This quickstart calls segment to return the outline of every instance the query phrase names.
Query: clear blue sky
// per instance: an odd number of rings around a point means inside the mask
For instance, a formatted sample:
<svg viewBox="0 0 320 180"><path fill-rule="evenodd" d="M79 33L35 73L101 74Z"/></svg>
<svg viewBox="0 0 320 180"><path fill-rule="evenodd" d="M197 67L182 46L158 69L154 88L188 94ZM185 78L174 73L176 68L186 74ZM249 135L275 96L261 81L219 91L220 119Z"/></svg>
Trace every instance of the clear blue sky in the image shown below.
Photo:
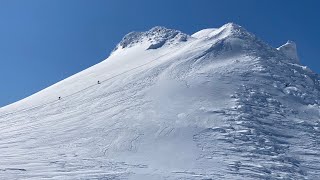
<svg viewBox="0 0 320 180"><path fill-rule="evenodd" d="M212 27L218 27L228 22L234 22L244 27L275 47L284 43L289 39L296 42L302 63L318 73L320 72L320 61L318 55L320 48L319 44L320 40L320 1L304 0L223 0L218 1L212 0L160 0L156 1L146 0L20 0L0 0L0 107L18 100L30 95L67 77L91 66L105 59L124 35L131 31L143 31L157 25L177 29L190 34L202 29Z"/></svg>

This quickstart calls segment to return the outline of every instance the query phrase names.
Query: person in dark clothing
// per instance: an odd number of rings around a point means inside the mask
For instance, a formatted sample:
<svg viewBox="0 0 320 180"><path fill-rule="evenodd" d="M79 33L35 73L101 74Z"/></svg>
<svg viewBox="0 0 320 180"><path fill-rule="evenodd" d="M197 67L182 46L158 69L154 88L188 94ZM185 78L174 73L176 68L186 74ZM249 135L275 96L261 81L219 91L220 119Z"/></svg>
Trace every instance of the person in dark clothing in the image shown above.
<svg viewBox="0 0 320 180"><path fill-rule="evenodd" d="M59 95L58 100L61 100L61 97Z"/></svg>
<svg viewBox="0 0 320 180"><path fill-rule="evenodd" d="M100 84L100 81L96 82L99 84Z"/></svg>

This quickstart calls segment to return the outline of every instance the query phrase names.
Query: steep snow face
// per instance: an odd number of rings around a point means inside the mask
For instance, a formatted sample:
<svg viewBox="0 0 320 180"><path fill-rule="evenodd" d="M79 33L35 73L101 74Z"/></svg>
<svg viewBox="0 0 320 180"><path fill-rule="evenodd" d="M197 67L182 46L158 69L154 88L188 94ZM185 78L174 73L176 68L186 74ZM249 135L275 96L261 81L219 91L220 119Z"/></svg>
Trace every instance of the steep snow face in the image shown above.
<svg viewBox="0 0 320 180"><path fill-rule="evenodd" d="M215 28L207 28L209 29L204 29L197 32L191 35L191 37L198 38L196 39L202 38L209 37L211 33L213 33L218 30Z"/></svg>
<svg viewBox="0 0 320 180"><path fill-rule="evenodd" d="M320 99L320 77L306 67L293 63L289 57L281 51L271 47L238 25L230 23L219 28L203 30L189 36L178 31L157 27L142 33L128 34L119 44L113 53L104 61L20 101L0 109L0 179L200 179L317 179L320 175Z"/></svg>
<svg viewBox="0 0 320 180"><path fill-rule="evenodd" d="M283 45L278 48L277 49L284 54L295 63L298 63L299 65L299 61L296 45L293 41L287 41L287 43Z"/></svg>

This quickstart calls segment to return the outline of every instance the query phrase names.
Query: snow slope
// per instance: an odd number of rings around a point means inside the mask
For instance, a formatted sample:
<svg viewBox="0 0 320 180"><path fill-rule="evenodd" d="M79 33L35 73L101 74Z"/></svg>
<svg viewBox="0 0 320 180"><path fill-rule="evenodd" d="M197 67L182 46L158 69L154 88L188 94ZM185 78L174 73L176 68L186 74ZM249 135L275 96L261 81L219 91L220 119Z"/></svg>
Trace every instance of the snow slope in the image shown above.
<svg viewBox="0 0 320 180"><path fill-rule="evenodd" d="M135 32L127 34L107 59L102 62L22 100L0 109L0 179L169 179L318 179L320 175L320 82L319 76L293 58L291 45L285 45L277 49L268 45L238 25L229 23L219 28L202 30L190 36L178 31L157 26L146 32Z"/></svg>

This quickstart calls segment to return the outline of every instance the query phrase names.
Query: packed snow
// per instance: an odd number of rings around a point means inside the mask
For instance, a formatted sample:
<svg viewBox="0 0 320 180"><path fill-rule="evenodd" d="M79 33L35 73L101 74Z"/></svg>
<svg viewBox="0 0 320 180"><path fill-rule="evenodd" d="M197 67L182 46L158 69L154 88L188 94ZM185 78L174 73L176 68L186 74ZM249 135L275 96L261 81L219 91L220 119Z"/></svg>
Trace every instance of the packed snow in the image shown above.
<svg viewBox="0 0 320 180"><path fill-rule="evenodd" d="M0 179L165 179L169 180L184 179L196 180L223 179L320 179L320 76L299 63L295 44L291 41L277 49L270 46L239 25L229 23L221 27L202 30L190 36L179 31L157 26L146 32L135 32L127 34L106 60L22 100L0 109Z"/></svg>

